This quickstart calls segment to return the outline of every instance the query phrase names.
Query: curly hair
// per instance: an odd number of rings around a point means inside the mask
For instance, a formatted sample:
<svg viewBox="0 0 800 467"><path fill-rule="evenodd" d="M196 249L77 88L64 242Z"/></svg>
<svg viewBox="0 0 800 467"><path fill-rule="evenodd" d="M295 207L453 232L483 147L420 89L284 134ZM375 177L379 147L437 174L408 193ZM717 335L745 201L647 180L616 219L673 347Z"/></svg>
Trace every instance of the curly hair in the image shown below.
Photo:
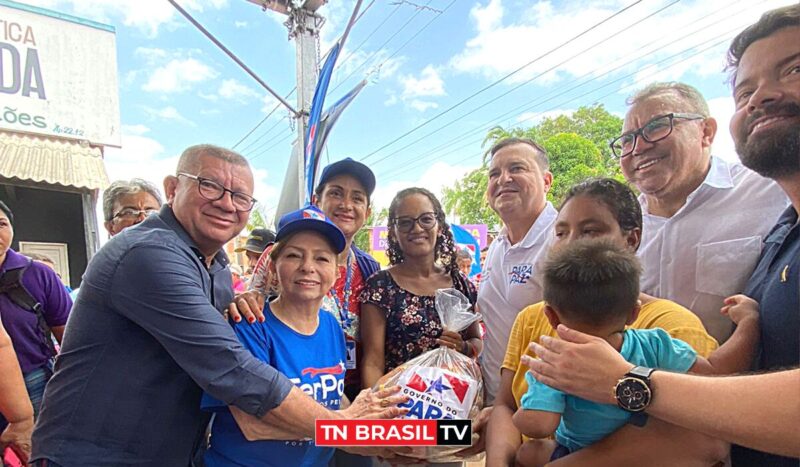
<svg viewBox="0 0 800 467"><path fill-rule="evenodd" d="M611 178L590 178L572 186L564 196L558 211L563 208L570 199L577 196L589 196L605 204L614 216L619 226L625 233L637 228L641 230L643 226L642 209L634 193L626 184Z"/></svg>
<svg viewBox="0 0 800 467"><path fill-rule="evenodd" d="M396 213L401 202L409 196L417 194L427 197L434 208L434 213L441 230L437 236L434 252L436 263L440 264L453 279L454 283L458 283L460 272L457 263L457 256L455 242L449 225L446 221L445 214L441 204L434 194L426 189L418 187L412 187L399 191L390 204L387 222L388 232L387 245L387 255L392 266L403 262L404 258L402 250L393 232L393 228L397 218Z"/></svg>

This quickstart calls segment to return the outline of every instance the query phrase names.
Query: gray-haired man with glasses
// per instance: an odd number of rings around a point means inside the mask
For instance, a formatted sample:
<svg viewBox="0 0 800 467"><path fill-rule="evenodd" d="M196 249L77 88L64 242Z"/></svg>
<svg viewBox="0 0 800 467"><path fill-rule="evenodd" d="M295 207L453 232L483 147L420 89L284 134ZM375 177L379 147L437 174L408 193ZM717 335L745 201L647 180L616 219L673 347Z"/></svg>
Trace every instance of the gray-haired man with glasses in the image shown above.
<svg viewBox="0 0 800 467"><path fill-rule="evenodd" d="M112 237L128 227L138 224L150 214L158 211L162 203L161 195L154 185L145 180L135 178L131 180L116 180L103 193L103 209L105 221L104 225L110 236Z"/></svg>
<svg viewBox="0 0 800 467"><path fill-rule="evenodd" d="M41 414L33 434L32 465L73 467L90 465L187 466L202 441L209 417L199 409L203 390L232 406L248 439L295 439L313 436L315 418L395 417L402 412L394 405L404 398L391 395L397 388L361 394L348 408L333 413L321 406L285 377L243 348L220 312L234 299L227 256L221 248L244 228L253 204L254 179L247 160L237 153L211 145L190 146L179 159L176 175L166 177L164 185L168 203L134 229L127 229L112 238L93 259L84 276L82 290L74 306L55 372L47 387Z"/></svg>
<svg viewBox="0 0 800 467"><path fill-rule="evenodd" d="M639 255L643 263L642 292L676 301L698 315L710 333L722 343L732 332L732 322L720 313L724 298L741 292L759 257L763 238L788 203L786 196L775 183L741 166L712 155L712 144L717 131L717 122L710 115L706 101L697 89L685 84L672 82L651 84L630 98L621 136L610 142L613 153L619 159L624 177L641 191L640 200L644 216L644 225Z"/></svg>

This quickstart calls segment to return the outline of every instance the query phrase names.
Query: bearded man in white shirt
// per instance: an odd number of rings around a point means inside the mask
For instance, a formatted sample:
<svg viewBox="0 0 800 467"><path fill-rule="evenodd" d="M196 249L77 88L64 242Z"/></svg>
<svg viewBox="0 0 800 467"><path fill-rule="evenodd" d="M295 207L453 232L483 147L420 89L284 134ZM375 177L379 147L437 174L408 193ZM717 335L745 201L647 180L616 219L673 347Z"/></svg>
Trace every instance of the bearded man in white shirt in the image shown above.
<svg viewBox="0 0 800 467"><path fill-rule="evenodd" d="M712 145L717 129L717 122L710 115L706 101L697 89L682 83L652 83L628 99L629 109L625 117L622 135L612 142L613 153L619 158L624 177L641 191L640 200L644 216L642 242L638 253L643 265L641 282L642 292L675 301L691 310L699 316L711 335L723 343L732 333L732 322L720 313L724 298L742 291L759 258L763 239L789 202L777 184L736 163L731 163L712 155Z"/></svg>
<svg viewBox="0 0 800 467"><path fill-rule="evenodd" d="M508 138L497 142L489 151L490 162L488 172L487 198L490 206L500 217L504 225L496 239L489 247L478 293L478 308L483 317L486 328L482 358L483 372L488 404L492 402L500 383L500 368L505 354L510 332L517 315L524 307L542 300L541 284L534 279L536 264L545 253L557 212L546 197L552 183L546 151L532 140L523 138Z"/></svg>

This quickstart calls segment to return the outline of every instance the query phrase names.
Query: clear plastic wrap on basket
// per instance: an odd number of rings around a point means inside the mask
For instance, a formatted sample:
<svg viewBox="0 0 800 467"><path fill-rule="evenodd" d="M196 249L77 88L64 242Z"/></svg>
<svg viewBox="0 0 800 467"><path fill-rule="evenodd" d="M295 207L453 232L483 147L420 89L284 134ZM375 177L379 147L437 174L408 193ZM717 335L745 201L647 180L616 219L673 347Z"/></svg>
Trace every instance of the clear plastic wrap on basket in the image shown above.
<svg viewBox="0 0 800 467"><path fill-rule="evenodd" d="M424 353L401 365L381 379L380 384L401 386L401 393L409 396L411 400L400 407L408 407L409 411L405 418L422 419L471 419L474 423L483 405L483 382L480 368L475 360L447 347L440 347ZM466 296L454 289L441 289L436 291L435 306L444 330L460 332L481 318L478 314L471 311L471 306ZM409 456L433 462L446 462L472 460L454 456L454 453L465 448L465 446L417 447ZM473 442L477 439L477 435L473 434Z"/></svg>

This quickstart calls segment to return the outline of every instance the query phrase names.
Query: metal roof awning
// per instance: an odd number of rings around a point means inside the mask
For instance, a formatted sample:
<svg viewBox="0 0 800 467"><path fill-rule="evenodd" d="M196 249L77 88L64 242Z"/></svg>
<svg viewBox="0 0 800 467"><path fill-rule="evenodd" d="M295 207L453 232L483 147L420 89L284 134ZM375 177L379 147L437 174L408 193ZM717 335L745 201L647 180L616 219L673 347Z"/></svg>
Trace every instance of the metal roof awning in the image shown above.
<svg viewBox="0 0 800 467"><path fill-rule="evenodd" d="M57 139L10 132L0 131L0 176L7 178L14 178L59 185L101 190L108 186L109 182L100 149L81 142Z"/></svg>

